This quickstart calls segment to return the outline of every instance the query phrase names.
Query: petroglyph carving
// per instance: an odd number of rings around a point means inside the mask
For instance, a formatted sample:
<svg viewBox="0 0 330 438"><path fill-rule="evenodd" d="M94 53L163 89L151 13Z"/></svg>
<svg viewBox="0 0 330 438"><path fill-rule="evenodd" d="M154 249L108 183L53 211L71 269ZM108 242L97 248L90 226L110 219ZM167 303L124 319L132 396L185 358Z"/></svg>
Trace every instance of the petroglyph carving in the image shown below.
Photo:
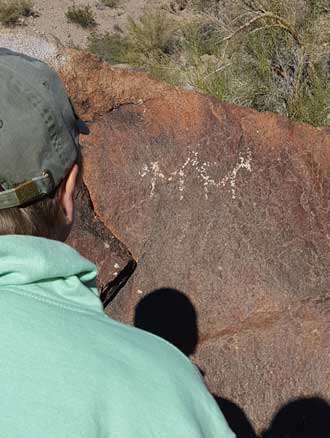
<svg viewBox="0 0 330 438"><path fill-rule="evenodd" d="M229 184L233 200L235 199L237 190L236 183L237 176L240 170L246 170L252 173L252 155L251 150L247 148L245 152L240 152L238 160L233 169L220 179L216 180L211 176L212 170L220 167L221 163L217 161L202 161L199 157L199 152L195 151L190 152L185 162L178 168L174 171L166 175L166 171L161 169L158 161L150 162L149 164L145 164L141 172L139 172L140 177L144 178L150 176L151 185L150 198L154 197L156 185L158 181L177 184L181 202L184 198L184 193L186 181L189 172L197 177L201 181L205 199L208 199L210 189L214 188L218 189L226 187Z"/></svg>

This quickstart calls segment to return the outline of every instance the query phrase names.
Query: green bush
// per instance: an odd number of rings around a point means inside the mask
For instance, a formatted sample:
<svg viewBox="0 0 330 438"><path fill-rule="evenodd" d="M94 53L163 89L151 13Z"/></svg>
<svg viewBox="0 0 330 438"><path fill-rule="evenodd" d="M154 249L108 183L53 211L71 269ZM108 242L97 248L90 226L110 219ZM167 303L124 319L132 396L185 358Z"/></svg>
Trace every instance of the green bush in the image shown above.
<svg viewBox="0 0 330 438"><path fill-rule="evenodd" d="M65 14L68 20L69 21L77 24L84 28L91 28L96 26L96 22L94 14L91 7L89 5L82 7L74 5L70 7L69 7Z"/></svg>
<svg viewBox="0 0 330 438"><path fill-rule="evenodd" d="M21 17L26 17L32 14L32 1L28 0L18 0L14 1L8 0L0 0L0 23L6 26L10 26L14 25L18 22Z"/></svg>

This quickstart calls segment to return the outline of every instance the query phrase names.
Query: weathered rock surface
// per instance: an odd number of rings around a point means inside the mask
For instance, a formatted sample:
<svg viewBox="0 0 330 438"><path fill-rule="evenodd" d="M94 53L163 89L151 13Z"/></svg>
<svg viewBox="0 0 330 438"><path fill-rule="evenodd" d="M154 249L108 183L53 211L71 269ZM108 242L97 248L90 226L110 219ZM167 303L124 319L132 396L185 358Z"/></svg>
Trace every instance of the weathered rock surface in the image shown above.
<svg viewBox="0 0 330 438"><path fill-rule="evenodd" d="M76 219L70 235L66 243L78 250L82 255L91 260L98 266L98 289L101 291L112 281L117 277L118 273L122 271L130 262L132 258L130 254L121 242L117 240L96 216L87 189L83 183L77 194L76 201Z"/></svg>
<svg viewBox="0 0 330 438"><path fill-rule="evenodd" d="M90 121L91 135L84 142L85 171L84 176L98 219L129 249L138 263L137 271L112 304L111 313L116 318L132 324L137 303L150 292L162 288L170 288L185 292L195 307L198 316L199 340L193 359L204 371L212 392L237 403L245 412L257 431L267 428L275 412L291 399L317 394L330 399L330 346L328 339L330 316L330 174L330 131L297 124L278 116L223 104L197 93L183 91L158 82L141 73L117 71L84 53L69 52L70 61L64 66L61 73L82 117ZM171 324L171 311L167 316Z"/></svg>

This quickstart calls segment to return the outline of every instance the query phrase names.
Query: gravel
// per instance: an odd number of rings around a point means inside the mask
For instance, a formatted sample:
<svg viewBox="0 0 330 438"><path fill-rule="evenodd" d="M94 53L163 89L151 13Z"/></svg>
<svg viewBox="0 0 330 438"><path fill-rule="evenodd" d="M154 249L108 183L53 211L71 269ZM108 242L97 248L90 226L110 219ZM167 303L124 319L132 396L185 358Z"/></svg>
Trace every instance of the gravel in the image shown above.
<svg viewBox="0 0 330 438"><path fill-rule="evenodd" d="M22 33L0 32L0 47L3 47L17 51L36 58L46 62L54 66L58 65L64 61L58 50L56 46L48 42L47 40L33 36Z"/></svg>

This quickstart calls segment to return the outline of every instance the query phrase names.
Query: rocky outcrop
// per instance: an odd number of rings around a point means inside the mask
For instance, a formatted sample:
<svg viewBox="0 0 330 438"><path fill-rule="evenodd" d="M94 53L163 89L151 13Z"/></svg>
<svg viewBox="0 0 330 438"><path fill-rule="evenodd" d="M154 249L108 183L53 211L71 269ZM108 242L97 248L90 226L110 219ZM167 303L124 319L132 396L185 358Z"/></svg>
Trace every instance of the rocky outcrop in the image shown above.
<svg viewBox="0 0 330 438"><path fill-rule="evenodd" d="M327 333L330 321L330 221L329 130L294 123L282 117L224 104L198 93L184 91L156 81L144 74L114 70L90 55L71 51L61 73L82 117L90 121L91 135L82 143L85 162L84 180L89 192L96 217L124 246L116 247L120 258L125 246L137 263L136 272L110 306L111 316L129 323L136 322L139 301L148 301L148 294L154 291L149 311L163 321L180 326L198 322L198 336L194 333L196 345L191 349L192 359L200 366L213 393L238 405L246 414L258 432L268 427L275 413L291 399L317 394L327 399L330 395L330 347ZM196 320L192 322L173 311L176 301L161 305L165 289L172 292L167 297L184 294L196 311ZM111 263L103 263L103 282L107 282L107 270ZM98 257L101 243L90 256ZM95 245L91 239L87 252ZM157 307L157 292L162 297Z"/></svg>

